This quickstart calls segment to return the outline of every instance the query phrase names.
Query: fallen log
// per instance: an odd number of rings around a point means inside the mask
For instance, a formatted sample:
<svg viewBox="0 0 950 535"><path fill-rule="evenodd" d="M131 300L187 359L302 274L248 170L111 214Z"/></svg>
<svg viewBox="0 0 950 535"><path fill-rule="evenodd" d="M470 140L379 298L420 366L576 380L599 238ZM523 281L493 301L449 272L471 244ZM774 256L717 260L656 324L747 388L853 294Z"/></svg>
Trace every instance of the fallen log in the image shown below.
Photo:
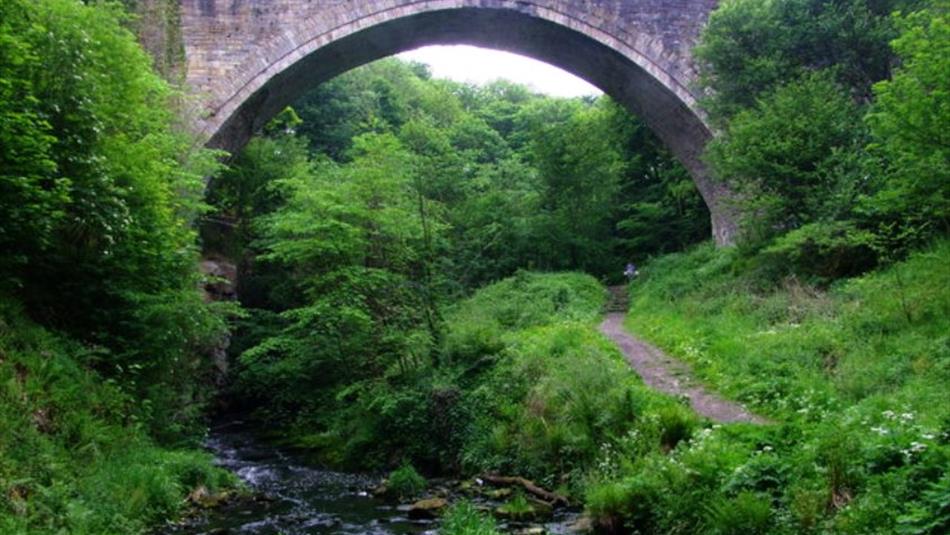
<svg viewBox="0 0 950 535"><path fill-rule="evenodd" d="M552 507L565 506L569 506L570 502L566 497L546 490L538 486L533 482L522 477L512 476L503 476L492 474L482 476L483 481L499 486L511 486L516 485L521 487L530 493L539 498Z"/></svg>

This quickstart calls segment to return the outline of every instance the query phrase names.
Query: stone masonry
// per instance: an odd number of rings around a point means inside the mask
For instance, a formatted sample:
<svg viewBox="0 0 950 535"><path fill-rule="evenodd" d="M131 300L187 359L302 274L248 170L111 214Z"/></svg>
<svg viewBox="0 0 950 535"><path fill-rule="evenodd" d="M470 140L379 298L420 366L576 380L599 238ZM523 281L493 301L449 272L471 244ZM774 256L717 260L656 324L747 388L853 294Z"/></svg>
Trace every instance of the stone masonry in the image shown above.
<svg viewBox="0 0 950 535"><path fill-rule="evenodd" d="M195 125L211 146L237 151L257 129L310 88L358 66L395 53L430 44L470 44L512 51L553 64L588 80L645 120L690 171L709 208L717 244L732 243L737 226L724 200L730 195L723 185L711 180L699 156L711 134L698 107L691 48L718 0L181 0L181 32L185 53L185 79L196 95Z"/></svg>

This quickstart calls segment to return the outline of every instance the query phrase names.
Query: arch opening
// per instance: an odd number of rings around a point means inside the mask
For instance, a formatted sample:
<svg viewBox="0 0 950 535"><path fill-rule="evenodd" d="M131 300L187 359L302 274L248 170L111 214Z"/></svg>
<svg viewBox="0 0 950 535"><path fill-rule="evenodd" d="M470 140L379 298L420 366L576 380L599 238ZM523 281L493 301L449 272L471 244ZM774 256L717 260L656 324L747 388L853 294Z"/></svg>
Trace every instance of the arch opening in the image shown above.
<svg viewBox="0 0 950 535"><path fill-rule="evenodd" d="M462 44L502 50L534 58L567 71L591 83L643 120L691 174L710 212L714 237L718 244L731 244L736 230L735 222L724 202L729 193L725 186L711 179L701 159L702 151L711 134L688 88L650 59L618 39L578 19L555 13L544 16L535 9L488 7L460 7L407 13L405 8L394 9L391 16L357 19L332 31L303 37L302 43L283 55L267 50L257 56L257 71L243 82L239 81L220 92L202 128L211 146L236 153L269 120L311 88L352 69L382 58L424 46Z"/></svg>

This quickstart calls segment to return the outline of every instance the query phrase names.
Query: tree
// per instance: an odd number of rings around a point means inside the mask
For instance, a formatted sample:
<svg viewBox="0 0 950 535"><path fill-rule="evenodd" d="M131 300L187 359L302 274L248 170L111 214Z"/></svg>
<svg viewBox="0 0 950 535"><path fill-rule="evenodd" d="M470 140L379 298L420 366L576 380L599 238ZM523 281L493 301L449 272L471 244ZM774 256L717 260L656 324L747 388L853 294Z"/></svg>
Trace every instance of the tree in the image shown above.
<svg viewBox="0 0 950 535"><path fill-rule="evenodd" d="M195 289L198 281L195 233L190 224L202 210L203 178L216 172L215 153L199 147L190 136L175 129L174 92L151 68L151 60L125 26L126 16L120 5L109 2L84 3L67 0L32 2L13 0L0 3L0 217L4 218L0 239L4 252L0 270L6 293L12 291L33 318L101 348L87 362L150 402L141 406L154 430L173 431L194 415L195 385L203 365L197 356L216 342L224 327L222 319L201 301Z"/></svg>
<svg viewBox="0 0 950 535"><path fill-rule="evenodd" d="M810 71L826 69L833 73L835 80L857 100L866 102L871 97L871 84L888 77L892 56L887 42L896 34L888 16L892 10L910 2L898 0L871 1L867 0L732 0L723 3L712 13L696 51L701 66L701 83L711 93L704 103L714 121L720 125L742 110L753 106L762 95Z"/></svg>
<svg viewBox="0 0 950 535"><path fill-rule="evenodd" d="M902 61L891 80L881 82L874 87L877 99L868 117L872 135L871 151L883 159L885 168L880 189L863 200L862 206L870 225L876 228L887 246L893 249L925 240L929 237L950 231L950 133L947 128L950 121L950 2L938 0L931 9L896 18L902 34L892 44Z"/></svg>
<svg viewBox="0 0 950 535"><path fill-rule="evenodd" d="M30 9L22 0L0 3L0 200L0 220L5 221L0 228L0 248L6 252L0 260L0 270L9 274L28 262L29 257L48 247L55 228L64 215L64 210L68 202L68 178L57 175L53 152L56 138L48 121L44 119L43 105L33 91L32 74L42 68L43 59L38 55L34 45L39 29L30 27L28 16Z"/></svg>
<svg viewBox="0 0 950 535"><path fill-rule="evenodd" d="M836 218L851 211L856 193L864 186L853 156L865 143L865 129L861 120L861 111L845 91L827 75L816 73L789 83L765 95L754 107L737 113L723 134L708 145L707 158L717 176L728 181L741 197L741 205L746 219L747 239L765 239L820 218Z"/></svg>

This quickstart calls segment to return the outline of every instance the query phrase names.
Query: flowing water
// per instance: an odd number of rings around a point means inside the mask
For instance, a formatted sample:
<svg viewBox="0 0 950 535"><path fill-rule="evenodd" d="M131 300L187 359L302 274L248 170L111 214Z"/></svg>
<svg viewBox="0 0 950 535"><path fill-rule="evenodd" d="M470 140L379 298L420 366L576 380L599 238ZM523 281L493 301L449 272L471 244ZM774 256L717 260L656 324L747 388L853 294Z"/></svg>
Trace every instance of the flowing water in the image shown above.
<svg viewBox="0 0 950 535"><path fill-rule="evenodd" d="M437 521L409 519L406 507L373 497L370 490L380 483L380 477L331 471L310 465L299 456L262 442L240 421L214 427L205 446L217 457L217 464L236 473L255 495L254 499L240 500L209 511L200 517L162 531L164 535L205 535L249 534L253 535L356 534L391 535L438 533ZM576 513L560 512L550 523L540 524L548 534L569 533L567 527L576 517ZM518 530L524 526L508 526Z"/></svg>

